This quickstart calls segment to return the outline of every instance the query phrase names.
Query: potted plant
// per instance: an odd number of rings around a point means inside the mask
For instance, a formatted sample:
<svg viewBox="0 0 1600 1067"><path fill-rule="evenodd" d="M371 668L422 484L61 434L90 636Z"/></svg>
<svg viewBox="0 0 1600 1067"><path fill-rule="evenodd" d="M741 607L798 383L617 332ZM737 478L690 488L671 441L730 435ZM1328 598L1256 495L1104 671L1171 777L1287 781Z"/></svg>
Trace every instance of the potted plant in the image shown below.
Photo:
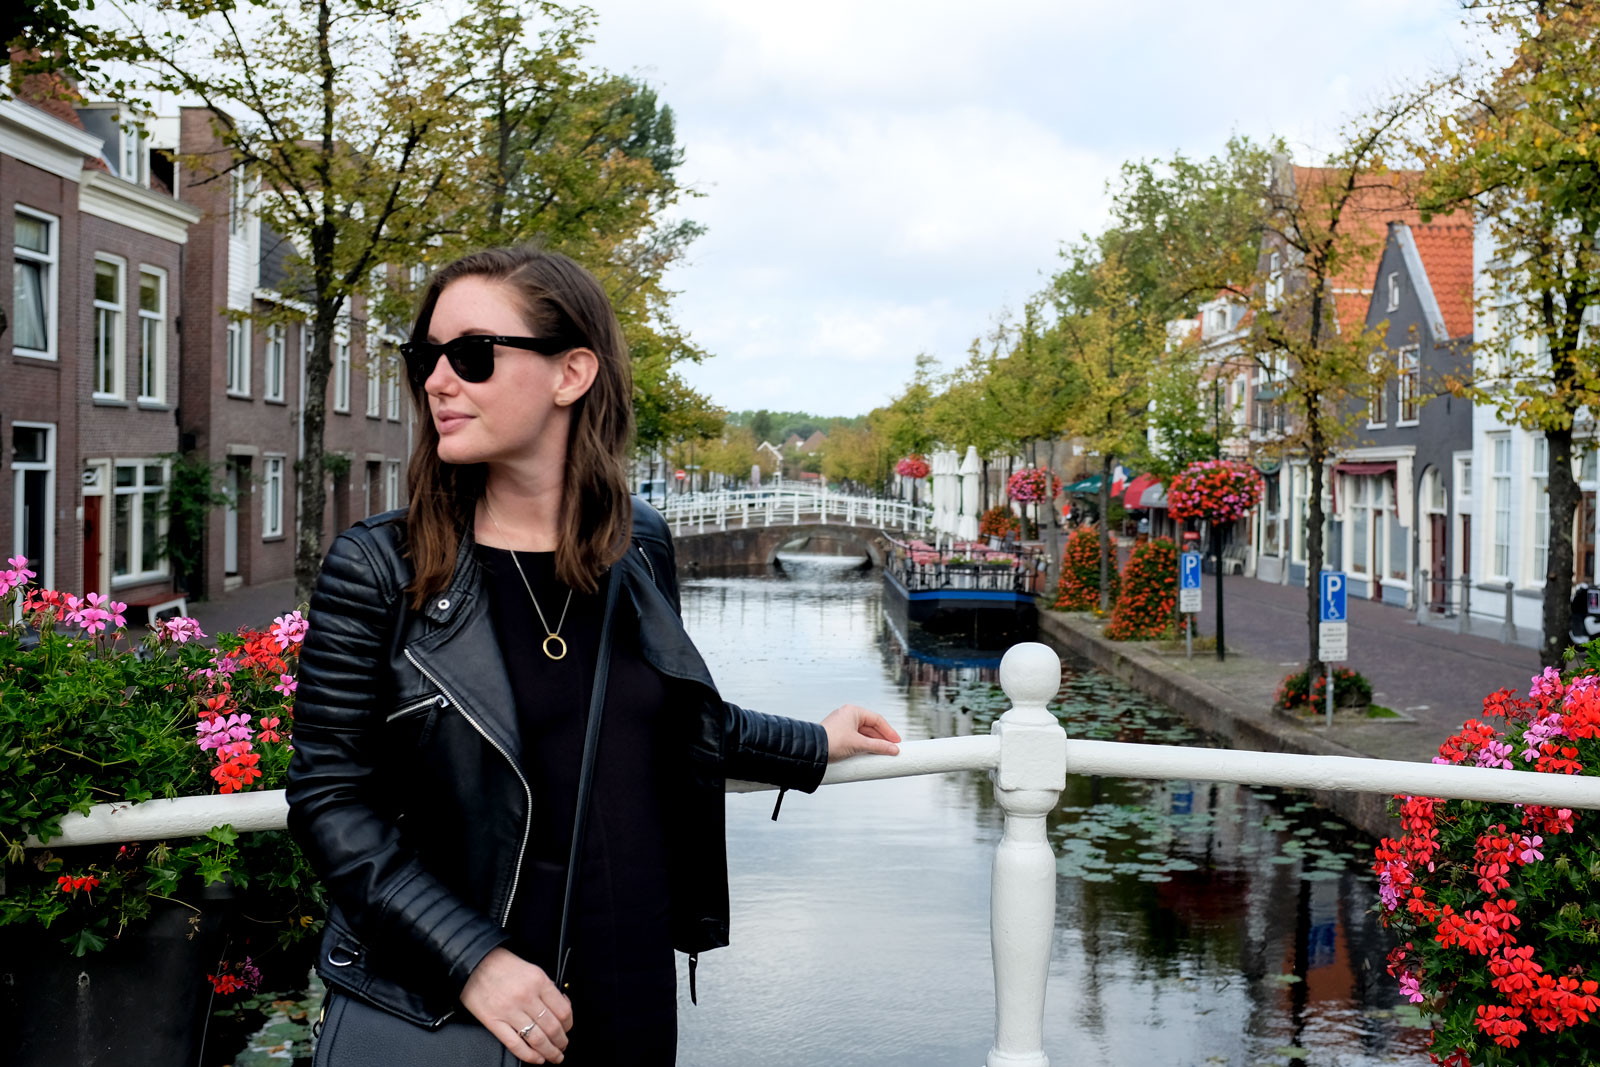
<svg viewBox="0 0 1600 1067"><path fill-rule="evenodd" d="M1098 529L1090 524L1076 529L1069 537L1063 553L1057 597L1053 605L1056 611L1100 611L1100 588L1099 537ZM1109 596L1115 601L1120 584L1120 577L1116 568L1111 568Z"/></svg>
<svg viewBox="0 0 1600 1067"><path fill-rule="evenodd" d="M1432 1062L1461 1067L1477 1064L1571 1065L1596 1063L1596 1018L1600 1013L1600 905L1594 892L1600 869L1592 834L1594 814L1562 808L1396 796L1390 809L1402 819L1400 838L1384 838L1375 851L1379 914L1396 939L1387 966L1402 995L1432 1019ZM1507 688L1485 698L1483 718L1470 720L1442 744L1433 762L1589 776L1600 773L1600 650L1590 644L1586 661L1561 672L1549 667L1533 679L1526 698Z"/></svg>
<svg viewBox="0 0 1600 1067"><path fill-rule="evenodd" d="M1105 636L1113 640L1150 640L1166 636L1174 630L1177 604L1178 564L1176 545L1170 540L1163 538L1135 545L1121 573L1120 588L1113 606L1111 618L1104 631Z"/></svg>
<svg viewBox="0 0 1600 1067"><path fill-rule="evenodd" d="M0 573L0 618L23 620L0 631L0 843L6 850L0 893L0 959L26 962L25 980L7 985L5 1006L21 1020L19 1062L64 1062L84 1041L124 1063L193 1063L211 997L249 990L259 979L261 962L320 929L323 912L320 886L285 831L237 834L223 817L204 837L64 848L52 845L64 822L98 804L281 788L290 756L294 670L307 623L298 611L278 618L268 630L221 635L211 648L194 619L161 620L141 637L125 629L125 605L95 593L80 597L27 585L34 576L19 557ZM83 1034L82 1018L122 1020L115 1033Z"/></svg>
<svg viewBox="0 0 1600 1067"><path fill-rule="evenodd" d="M1293 715L1311 717L1324 711L1327 693L1327 677L1320 675L1308 682L1306 672L1302 670L1285 676L1276 694L1274 705L1277 709ZM1372 688L1370 681L1358 672L1346 667L1330 667L1328 673L1334 678L1334 703L1337 708L1350 711L1365 712L1371 704Z"/></svg>

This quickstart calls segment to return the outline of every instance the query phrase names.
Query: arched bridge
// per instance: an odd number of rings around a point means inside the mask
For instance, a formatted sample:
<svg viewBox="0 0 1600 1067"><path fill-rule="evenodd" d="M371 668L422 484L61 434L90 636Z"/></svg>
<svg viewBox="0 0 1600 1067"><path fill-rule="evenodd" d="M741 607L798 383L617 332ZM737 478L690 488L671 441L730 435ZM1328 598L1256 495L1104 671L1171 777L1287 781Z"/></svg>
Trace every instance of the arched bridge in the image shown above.
<svg viewBox="0 0 1600 1067"><path fill-rule="evenodd" d="M784 546L802 542L812 549L819 541L831 547L855 546L879 568L889 556L890 536L919 536L932 530L932 509L899 501L832 493L820 487L783 482L768 488L726 491L669 497L663 512L673 530L679 566L690 573L714 573L770 564Z"/></svg>

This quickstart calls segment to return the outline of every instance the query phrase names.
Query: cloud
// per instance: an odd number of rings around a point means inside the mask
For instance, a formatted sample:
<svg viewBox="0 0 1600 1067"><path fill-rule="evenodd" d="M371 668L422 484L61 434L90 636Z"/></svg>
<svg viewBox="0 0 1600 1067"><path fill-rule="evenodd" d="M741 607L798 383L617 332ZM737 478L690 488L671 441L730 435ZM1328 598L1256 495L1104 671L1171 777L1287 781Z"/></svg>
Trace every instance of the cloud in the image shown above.
<svg viewBox="0 0 1600 1067"><path fill-rule="evenodd" d="M696 0L664 5L634 0L597 0L596 64L644 75L675 110L686 161L679 175L703 194L683 209L710 228L671 277L678 320L713 357L686 375L726 407L778 406L849 415L880 404L905 381L919 350L958 363L971 340L1042 285L1062 243L1104 224L1107 182L1127 158L1217 152L1231 133L1283 134L1310 156L1331 148L1341 121L1398 80L1449 62L1464 40L1450 0L1357 0L1337 8L1242 0L1223 13L1214 6L1132 0L1063 3L1026 0L983 6L939 0L819 0L803 5Z"/></svg>

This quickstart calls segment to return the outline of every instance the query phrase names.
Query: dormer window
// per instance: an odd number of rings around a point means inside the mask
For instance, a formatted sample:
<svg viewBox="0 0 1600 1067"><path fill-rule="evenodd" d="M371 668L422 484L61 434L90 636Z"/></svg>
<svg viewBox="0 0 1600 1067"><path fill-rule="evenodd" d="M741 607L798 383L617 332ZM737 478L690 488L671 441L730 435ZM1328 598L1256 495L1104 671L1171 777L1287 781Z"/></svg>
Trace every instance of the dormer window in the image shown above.
<svg viewBox="0 0 1600 1067"><path fill-rule="evenodd" d="M1220 307L1211 311L1210 333L1215 334L1225 333L1229 327L1227 307Z"/></svg>
<svg viewBox="0 0 1600 1067"><path fill-rule="evenodd" d="M1387 276L1387 311L1392 312L1398 310L1400 303L1400 291L1399 272L1390 272Z"/></svg>
<svg viewBox="0 0 1600 1067"><path fill-rule="evenodd" d="M121 143L122 149L118 175L128 181L145 186L149 184L148 150L146 139L138 128L122 128L121 133Z"/></svg>

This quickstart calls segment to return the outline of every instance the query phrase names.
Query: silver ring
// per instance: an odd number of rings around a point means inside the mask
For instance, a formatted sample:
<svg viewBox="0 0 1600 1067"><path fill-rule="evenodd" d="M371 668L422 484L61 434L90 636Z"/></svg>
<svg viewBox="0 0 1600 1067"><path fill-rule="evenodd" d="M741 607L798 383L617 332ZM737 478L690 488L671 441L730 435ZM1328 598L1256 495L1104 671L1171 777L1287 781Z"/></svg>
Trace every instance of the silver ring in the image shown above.
<svg viewBox="0 0 1600 1067"><path fill-rule="evenodd" d="M537 1021L531 1022L517 1031L519 1037L525 1039L534 1028Z"/></svg>

